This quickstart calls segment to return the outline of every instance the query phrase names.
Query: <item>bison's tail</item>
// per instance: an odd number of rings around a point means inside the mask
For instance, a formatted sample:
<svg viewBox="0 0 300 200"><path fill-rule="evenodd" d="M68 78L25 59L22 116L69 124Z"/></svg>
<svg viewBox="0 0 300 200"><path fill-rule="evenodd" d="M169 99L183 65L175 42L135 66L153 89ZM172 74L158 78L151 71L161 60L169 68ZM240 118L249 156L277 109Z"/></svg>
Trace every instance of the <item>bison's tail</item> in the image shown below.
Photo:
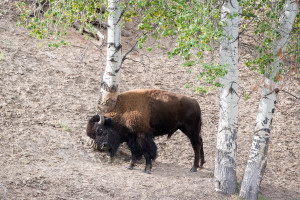
<svg viewBox="0 0 300 200"><path fill-rule="evenodd" d="M202 127L203 126L201 113L200 112L200 116L199 129L199 134L201 137L201 133Z"/></svg>
<svg viewBox="0 0 300 200"><path fill-rule="evenodd" d="M203 124L202 121L202 115L200 107L198 107L199 110L197 116L197 120L199 120L198 123L198 133L201 138L201 132Z"/></svg>

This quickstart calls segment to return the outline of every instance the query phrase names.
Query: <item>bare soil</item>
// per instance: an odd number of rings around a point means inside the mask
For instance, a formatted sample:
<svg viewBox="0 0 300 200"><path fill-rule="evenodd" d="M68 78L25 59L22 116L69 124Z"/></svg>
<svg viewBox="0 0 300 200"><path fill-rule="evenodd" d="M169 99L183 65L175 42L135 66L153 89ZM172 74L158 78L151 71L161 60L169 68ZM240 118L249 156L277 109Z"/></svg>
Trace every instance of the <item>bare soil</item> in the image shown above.
<svg viewBox="0 0 300 200"><path fill-rule="evenodd" d="M165 137L157 138L158 156L150 175L143 172L144 163L143 159L134 170L126 170L131 155L124 144L113 161L105 153L93 150L85 133L85 129L88 118L94 114L101 79L105 64L105 59L94 45L89 45L84 60L80 63L80 58L87 43L83 36L71 29L66 39L73 45L68 47L50 48L43 41L32 38L25 29L16 27L17 16L13 7L3 4L0 8L0 198L9 199L199 199L205 200L220 199L237 199L237 195L227 196L214 192L213 180L214 158L218 120L218 90L210 91L206 94L195 94L192 88L188 89L184 88L184 83L197 84L196 75L181 67L179 58L167 60L168 43L164 44L162 49L151 52L144 52L149 56L144 58L146 66L129 60L124 63L122 73L121 92L139 88L158 88L197 98L202 110L204 127L202 132L206 161L204 168L195 173L189 173L193 160L193 151L187 138L180 132L174 134L170 140ZM283 93L279 93L279 99L273 121L267 167L261 189L261 195L268 199L300 200L300 179L299 150L300 134L300 113L299 102L295 102L293 98ZM253 93L248 101L241 97L239 108L240 116L238 140L237 169L238 180L241 181L252 139L260 94L259 90ZM258 76L243 66L243 59L240 59L240 90L250 91L256 83ZM130 48L133 41L129 38L123 37L123 53ZM287 89L299 95L299 86L293 85ZM241 58L247 57L247 50L241 46ZM138 54L132 53L129 58L139 59Z"/></svg>

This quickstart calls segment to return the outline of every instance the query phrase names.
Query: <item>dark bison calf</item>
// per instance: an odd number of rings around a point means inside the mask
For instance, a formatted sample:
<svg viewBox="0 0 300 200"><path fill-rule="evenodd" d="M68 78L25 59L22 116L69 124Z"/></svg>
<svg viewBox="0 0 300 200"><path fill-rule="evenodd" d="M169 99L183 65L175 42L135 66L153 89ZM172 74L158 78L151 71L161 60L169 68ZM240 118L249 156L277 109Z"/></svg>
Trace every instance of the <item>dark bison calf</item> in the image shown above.
<svg viewBox="0 0 300 200"><path fill-rule="evenodd" d="M149 174L152 167L151 161L156 158L157 152L157 148L153 138L159 136L167 134L169 139L175 131L179 129L190 139L194 152L194 164L190 171L194 172L205 163L204 156L202 139L200 134L202 122L201 121L201 111L199 105L195 99L165 91L153 89L147 90L136 90L125 92L119 95L114 109L109 113L104 114L104 116L99 113L90 119L87 126L87 135L95 140L96 144L103 150L108 150L111 156L114 156L120 144L126 142L132 153L132 159L128 169L132 169L138 159L144 155L146 162L145 172ZM201 158L201 162L199 166L199 158Z"/></svg>

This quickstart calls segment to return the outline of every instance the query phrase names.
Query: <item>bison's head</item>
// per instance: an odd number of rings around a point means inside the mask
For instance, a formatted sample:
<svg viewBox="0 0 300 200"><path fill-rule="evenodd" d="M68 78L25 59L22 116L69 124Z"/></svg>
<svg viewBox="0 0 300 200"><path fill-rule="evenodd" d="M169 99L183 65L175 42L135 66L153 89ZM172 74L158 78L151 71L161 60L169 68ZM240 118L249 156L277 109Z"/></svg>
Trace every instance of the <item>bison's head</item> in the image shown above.
<svg viewBox="0 0 300 200"><path fill-rule="evenodd" d="M98 115L94 115L88 122L86 130L87 135L91 138L94 139L96 138L96 135L98 123L100 121L100 117Z"/></svg>
<svg viewBox="0 0 300 200"><path fill-rule="evenodd" d="M119 133L118 132L112 124L104 124L103 126L99 125L97 130L97 134L95 140L95 141L100 148L100 149L105 151L109 151L110 155L110 156L114 156L121 142L121 138Z"/></svg>
<svg viewBox="0 0 300 200"><path fill-rule="evenodd" d="M110 156L114 156L121 142L121 138L120 135L116 129L111 122L111 120L112 119L104 117L101 121L101 116L97 115L95 115L89 120L87 128L87 135L93 139L94 139L97 145L100 149L101 150L110 152Z"/></svg>

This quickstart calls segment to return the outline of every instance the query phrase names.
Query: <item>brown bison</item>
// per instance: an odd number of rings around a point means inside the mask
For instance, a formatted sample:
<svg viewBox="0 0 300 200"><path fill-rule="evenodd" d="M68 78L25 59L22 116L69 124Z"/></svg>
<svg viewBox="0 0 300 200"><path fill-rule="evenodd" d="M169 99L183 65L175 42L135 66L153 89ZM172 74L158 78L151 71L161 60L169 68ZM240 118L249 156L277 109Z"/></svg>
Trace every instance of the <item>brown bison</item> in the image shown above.
<svg viewBox="0 0 300 200"><path fill-rule="evenodd" d="M87 126L87 135L92 138L101 149L109 151L110 156L114 156L120 144L126 142L132 154L132 158L128 169L133 169L137 160L144 156L146 160L145 172L149 174L152 167L151 161L155 159L157 154L157 148L153 139L157 136L166 135L170 138L173 133L179 129L190 139L195 154L193 166L190 171L194 172L205 163L204 156L202 139L200 134L202 122L201 121L201 111L198 102L194 99L173 93L155 89L141 90L143 89L124 92L119 95L114 109L110 112L103 115L99 113L90 119ZM199 158L201 158L201 162L199 166Z"/></svg>

